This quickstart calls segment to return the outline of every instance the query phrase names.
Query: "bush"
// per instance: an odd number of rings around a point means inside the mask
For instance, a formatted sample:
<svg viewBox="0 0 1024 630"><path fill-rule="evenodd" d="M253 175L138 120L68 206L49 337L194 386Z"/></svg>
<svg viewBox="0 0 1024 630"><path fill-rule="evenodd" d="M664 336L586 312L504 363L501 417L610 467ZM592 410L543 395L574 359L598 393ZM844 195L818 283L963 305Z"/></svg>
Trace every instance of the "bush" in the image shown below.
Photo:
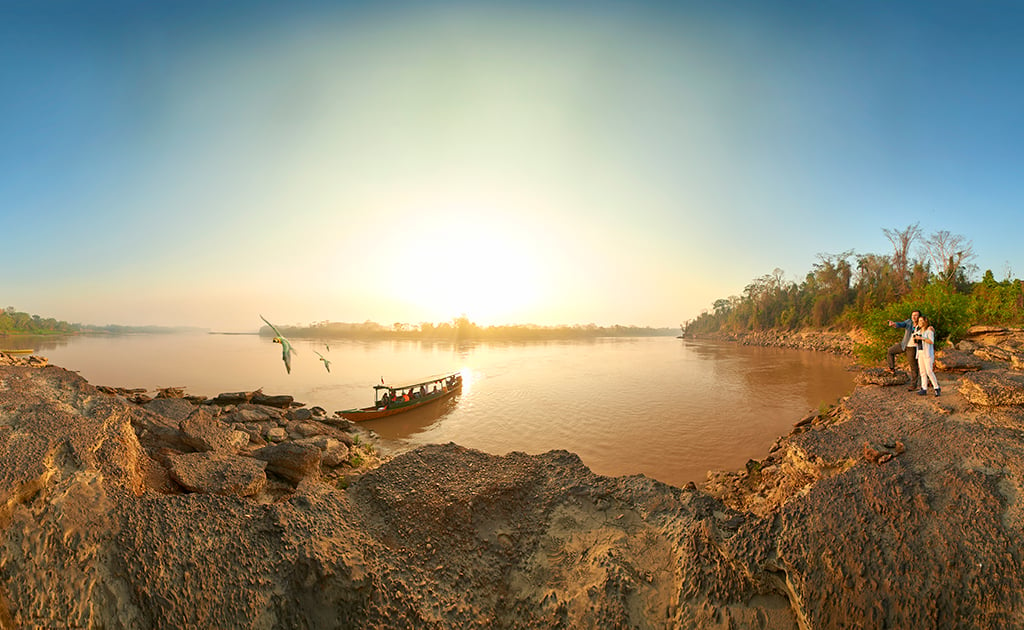
<svg viewBox="0 0 1024 630"><path fill-rule="evenodd" d="M936 348L940 347L944 339L954 343L962 338L971 324L971 300L968 296L957 293L953 288L943 284L934 283L917 289L900 301L862 314L854 319L869 339L866 343L858 344L854 351L863 363L877 363L884 359L889 346L901 340L905 330L901 328L894 330L888 326L887 320L902 321L908 318L913 310L918 310L927 317L936 331Z"/></svg>
<svg viewBox="0 0 1024 630"><path fill-rule="evenodd" d="M1001 282L996 282L990 270L985 273L983 280L976 284L971 294L971 319L973 323L978 324L1019 326L1024 324L1024 309L1020 308L1024 300L1024 282L1017 280L1005 280Z"/></svg>
<svg viewBox="0 0 1024 630"><path fill-rule="evenodd" d="M962 339L966 332L972 324L971 311L971 300L969 296L957 292L951 287L945 284L933 283L919 290L913 292L909 298L927 318L936 331L936 343L938 348L939 341L946 339L953 343Z"/></svg>

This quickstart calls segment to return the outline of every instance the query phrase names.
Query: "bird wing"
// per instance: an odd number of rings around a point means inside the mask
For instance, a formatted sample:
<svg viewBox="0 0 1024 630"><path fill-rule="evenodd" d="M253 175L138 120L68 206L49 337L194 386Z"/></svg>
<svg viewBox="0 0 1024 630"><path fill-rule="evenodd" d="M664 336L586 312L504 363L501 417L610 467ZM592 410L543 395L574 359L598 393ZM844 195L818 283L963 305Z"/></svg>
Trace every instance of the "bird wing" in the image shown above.
<svg viewBox="0 0 1024 630"><path fill-rule="evenodd" d="M260 314L261 319L273 330L276 336L284 338L283 337L283 336L278 329L261 315Z"/></svg>
<svg viewBox="0 0 1024 630"><path fill-rule="evenodd" d="M282 335L278 329L261 315L260 314L261 319L271 328L280 340L282 347L282 358L286 366L286 370L290 375L291 367L291 353L295 352L290 342Z"/></svg>
<svg viewBox="0 0 1024 630"><path fill-rule="evenodd" d="M282 357L286 367L286 371L290 374L291 368L291 349L290 345L283 341L282 345L282 349L283 353Z"/></svg>
<svg viewBox="0 0 1024 630"><path fill-rule="evenodd" d="M326 358L319 352L314 350L314 352L324 364L325 367L328 372L330 372L330 365L331 361Z"/></svg>

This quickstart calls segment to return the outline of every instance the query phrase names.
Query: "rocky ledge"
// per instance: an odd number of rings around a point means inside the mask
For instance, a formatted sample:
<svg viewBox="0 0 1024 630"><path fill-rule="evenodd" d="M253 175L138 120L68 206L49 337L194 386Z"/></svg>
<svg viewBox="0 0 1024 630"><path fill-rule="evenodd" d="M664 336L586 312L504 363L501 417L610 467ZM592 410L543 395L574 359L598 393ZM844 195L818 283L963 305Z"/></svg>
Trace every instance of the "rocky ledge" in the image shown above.
<svg viewBox="0 0 1024 630"><path fill-rule="evenodd" d="M1024 369L1024 329L989 326L972 326L959 343L937 356L937 368L952 371L968 371L981 368L982 363L1011 364L1014 369ZM697 335L689 338L736 342L743 345L748 345L822 351L842 355L853 355L857 344L866 342L866 337L859 331L844 332L838 331L804 330L796 331L771 329L769 330L734 333L718 333ZM893 339L894 343L900 339L897 334Z"/></svg>
<svg viewBox="0 0 1024 630"><path fill-rule="evenodd" d="M737 472L710 474L704 487L676 488L639 476L612 478L594 475L571 453L489 455L450 444L420 447L342 482L318 446L301 446L307 437L343 440L338 434L303 435L296 422L239 404L219 413L190 401L138 404L123 395L101 391L73 373L54 366L0 365L0 628L120 627L658 628L1021 627L1024 623L1024 407L1020 402L1021 378L1009 363L991 362L972 372L940 373L942 397L920 397L896 385L900 378L869 371L853 394L827 411L810 413L762 459ZM259 451L279 446L321 457L303 476L272 464ZM289 436L278 444L265 440L270 421Z"/></svg>

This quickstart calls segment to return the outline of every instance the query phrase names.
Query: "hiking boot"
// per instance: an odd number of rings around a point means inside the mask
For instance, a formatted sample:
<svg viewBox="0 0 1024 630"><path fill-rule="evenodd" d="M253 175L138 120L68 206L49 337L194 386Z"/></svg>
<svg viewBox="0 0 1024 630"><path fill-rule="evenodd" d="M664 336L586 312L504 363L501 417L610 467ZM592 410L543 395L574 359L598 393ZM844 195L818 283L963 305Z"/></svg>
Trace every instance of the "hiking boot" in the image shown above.
<svg viewBox="0 0 1024 630"><path fill-rule="evenodd" d="M936 388L934 391L934 395L939 398L941 389L940 388Z"/></svg>
<svg viewBox="0 0 1024 630"><path fill-rule="evenodd" d="M923 389L921 389L918 391L918 395L923 396L927 395L927 390Z"/></svg>

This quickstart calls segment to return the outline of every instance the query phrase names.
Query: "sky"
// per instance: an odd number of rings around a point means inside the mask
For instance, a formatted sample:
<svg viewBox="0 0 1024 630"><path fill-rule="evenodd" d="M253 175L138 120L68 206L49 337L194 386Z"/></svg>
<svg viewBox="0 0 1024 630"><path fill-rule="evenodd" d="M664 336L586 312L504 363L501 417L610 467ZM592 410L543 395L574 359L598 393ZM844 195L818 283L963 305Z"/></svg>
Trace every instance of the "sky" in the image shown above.
<svg viewBox="0 0 1024 630"><path fill-rule="evenodd" d="M1010 1L916 2L692 2L235 2L0 1L0 306L75 323L194 326L227 331L257 330L261 314L280 325L319 322L442 322L463 315L484 326L514 323L676 326L777 268L800 282L824 253L891 253L884 231L919 223L925 235L944 229L972 243L979 272L990 268L998 279L1024 275L1020 230L1024 192L1024 5Z"/></svg>

